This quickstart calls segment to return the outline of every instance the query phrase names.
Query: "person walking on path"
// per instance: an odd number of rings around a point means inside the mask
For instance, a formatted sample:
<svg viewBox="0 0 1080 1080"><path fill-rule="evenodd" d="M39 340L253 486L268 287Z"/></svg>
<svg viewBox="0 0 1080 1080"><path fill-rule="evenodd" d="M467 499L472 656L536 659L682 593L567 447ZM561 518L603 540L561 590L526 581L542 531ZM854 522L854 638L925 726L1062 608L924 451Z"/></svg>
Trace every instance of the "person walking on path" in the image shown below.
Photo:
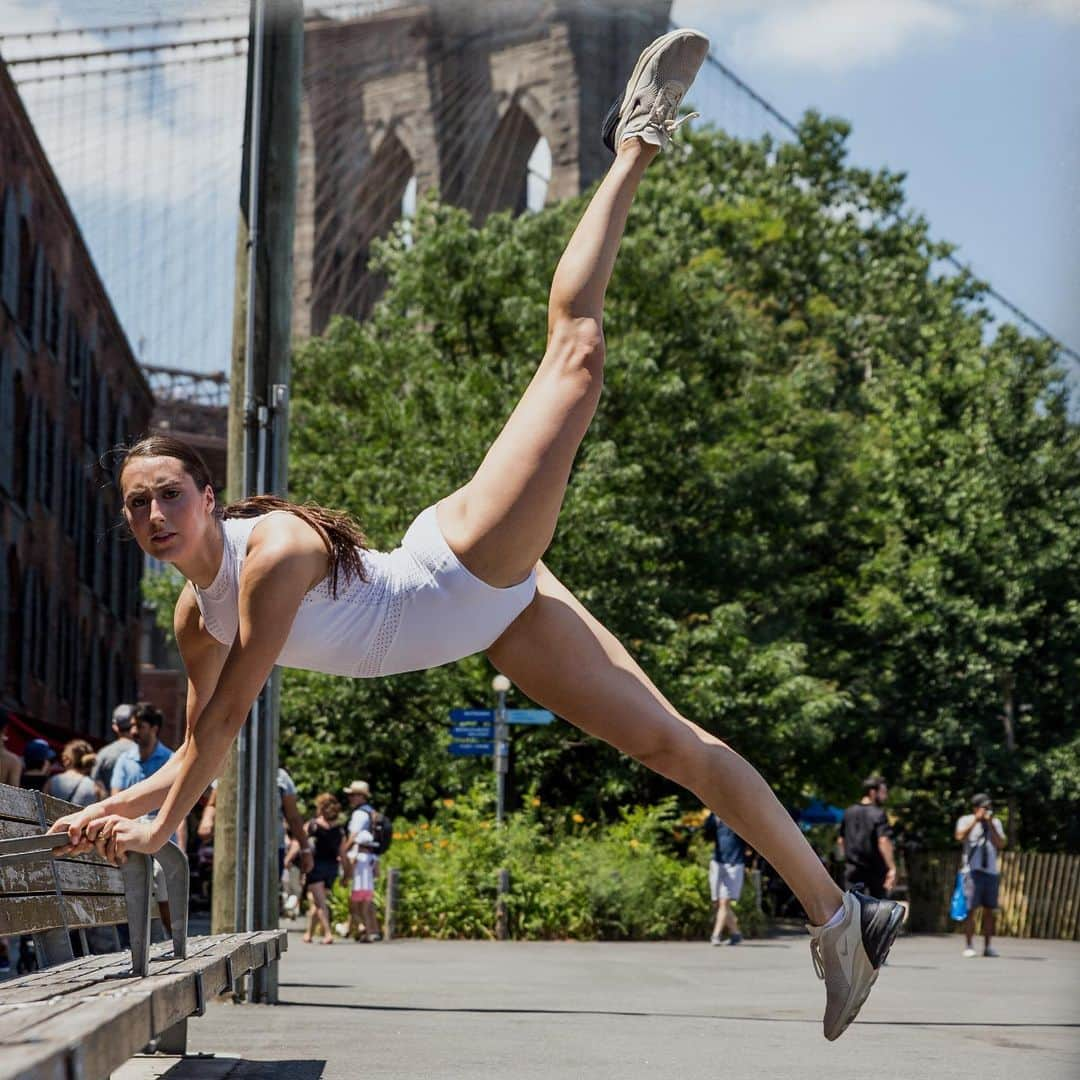
<svg viewBox="0 0 1080 1080"><path fill-rule="evenodd" d="M345 831L339 823L341 808L337 799L329 793L322 793L316 799L316 817L307 823L306 832L312 842L314 858L313 867L305 877L305 888L309 901L309 915L307 928L303 936L304 942L311 943L316 922L322 930L322 944L328 945L333 943L327 894L340 873L340 851Z"/></svg>
<svg viewBox="0 0 1080 1080"><path fill-rule="evenodd" d="M974 922L976 909L982 907L982 928L984 939L983 956L993 958L1000 956L991 943L995 927L995 912L998 906L999 874L997 853L1006 846L1006 836L1000 820L994 816L991 796L980 792L972 798L973 813L959 817L955 827L956 840L962 845L962 870L969 878L968 913L964 923L966 943L963 955L967 959L977 955L974 945Z"/></svg>
<svg viewBox="0 0 1080 1080"><path fill-rule="evenodd" d="M887 898L896 881L896 869L893 833L884 809L888 794L887 784L881 776L871 776L862 781L863 795L860 801L845 810L838 837L844 855L845 867L845 884L848 889L859 887L868 895L879 898Z"/></svg>
<svg viewBox="0 0 1080 1080"><path fill-rule="evenodd" d="M715 909L715 918L710 940L712 945L719 946L725 932L729 932L728 945L737 945L743 940L734 907L741 895L744 881L746 857L746 844L735 832L714 813L710 812L704 823L704 834L714 845L709 868L710 896Z"/></svg>
<svg viewBox="0 0 1080 1080"><path fill-rule="evenodd" d="M370 787L366 781L358 780L352 782L345 791L352 809L342 849L343 870L350 881L349 919L343 935L365 941L379 941L382 935L374 905L374 882L378 875L378 856L375 850L374 819L376 812L370 803Z"/></svg>
<svg viewBox="0 0 1080 1080"><path fill-rule="evenodd" d="M108 793L112 791L112 774L118 759L134 749L135 714L136 706L129 704L120 704L115 707L112 717L112 727L115 738L98 752L96 763L91 777Z"/></svg>
<svg viewBox="0 0 1080 1080"><path fill-rule="evenodd" d="M648 167L683 122L678 109L708 52L708 39L694 30L676 30L648 45L604 123L603 140L616 157L596 189L555 270L549 297L546 349L531 382L471 480L417 517L394 552L370 552L356 523L340 512L261 495L219 509L206 465L192 447L168 436L150 435L127 450L117 476L125 521L142 550L177 567L188 580L177 603L173 624L189 679L187 739L175 762L136 790L61 819L52 826L69 834L68 854L94 848L113 861L129 851L156 852L214 777L274 664L355 677L372 677L439 666L481 651L533 701L697 794L782 875L808 914L813 969L826 984L825 1037L834 1040L847 1028L869 994L902 921L900 905L840 890L760 773L729 746L678 712L623 647L541 560L554 535L574 459L600 400L605 353L604 300L631 206ZM147 808L162 807L153 824L136 820Z"/></svg>

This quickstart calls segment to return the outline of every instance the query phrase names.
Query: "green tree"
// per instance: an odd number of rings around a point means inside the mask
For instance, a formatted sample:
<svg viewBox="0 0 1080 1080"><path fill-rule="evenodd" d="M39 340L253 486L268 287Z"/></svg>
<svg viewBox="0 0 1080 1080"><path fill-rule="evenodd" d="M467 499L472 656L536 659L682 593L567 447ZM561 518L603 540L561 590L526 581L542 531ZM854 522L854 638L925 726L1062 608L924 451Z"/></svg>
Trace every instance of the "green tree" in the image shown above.
<svg viewBox="0 0 1080 1080"><path fill-rule="evenodd" d="M869 769L886 769L897 783L910 833L939 842L974 786L1016 797L1025 843L1072 844L1063 810L1078 789L1076 715L1078 440L1052 347L989 321L980 282L941 269L948 246L932 241L925 221L905 208L901 175L852 168L846 159L847 125L808 114L794 143L748 142L701 130L651 168L632 213L606 311L607 367L604 399L579 456L548 564L615 631L679 708L750 756L790 803L811 792L843 800ZM467 480L531 376L543 345L549 276L584 204L574 199L532 216L497 215L477 229L461 211L428 200L411 226L411 245L398 233L377 252L388 290L367 324L340 319L297 351L291 475L294 492L356 513L376 547L394 545L416 512ZM490 667L476 657L450 668L367 683L290 673L285 684L285 735L290 764L308 791L365 771L392 805L414 813L443 791L465 788L485 766L447 758L443 733L448 708L487 702ZM670 785L563 724L518 737L516 771L546 798L600 811L669 794ZM1016 750L1007 752L1001 718L1006 684L1016 703Z"/></svg>

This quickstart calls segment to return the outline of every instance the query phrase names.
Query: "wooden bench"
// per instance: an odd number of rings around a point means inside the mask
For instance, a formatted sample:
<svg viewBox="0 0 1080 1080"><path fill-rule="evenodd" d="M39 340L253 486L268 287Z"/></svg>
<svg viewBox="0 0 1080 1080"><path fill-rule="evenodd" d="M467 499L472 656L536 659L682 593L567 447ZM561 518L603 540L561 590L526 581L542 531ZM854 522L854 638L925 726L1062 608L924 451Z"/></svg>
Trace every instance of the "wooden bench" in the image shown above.
<svg viewBox="0 0 1080 1080"><path fill-rule="evenodd" d="M120 869L93 855L56 859L50 853L64 842L63 835L44 836L49 823L77 807L38 793L0 785L0 936L32 934L39 971L0 983L0 1080L99 1080L151 1043L164 1053L185 1053L187 1018L202 1015L210 999L233 991L242 976L277 960L287 943L284 930L187 938L188 869L186 856L173 844L154 856L165 872L172 926L172 940L151 945L153 859L143 855L132 855ZM131 949L88 956L85 931L94 927L114 927L122 923L128 925ZM81 938L83 956L75 958L71 935Z"/></svg>

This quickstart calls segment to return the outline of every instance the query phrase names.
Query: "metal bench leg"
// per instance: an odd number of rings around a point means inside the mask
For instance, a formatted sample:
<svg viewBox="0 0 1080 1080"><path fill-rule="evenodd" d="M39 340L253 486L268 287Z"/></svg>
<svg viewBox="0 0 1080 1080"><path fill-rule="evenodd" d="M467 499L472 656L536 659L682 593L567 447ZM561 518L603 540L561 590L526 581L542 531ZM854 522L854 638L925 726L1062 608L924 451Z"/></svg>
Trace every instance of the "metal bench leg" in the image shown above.
<svg viewBox="0 0 1080 1080"><path fill-rule="evenodd" d="M186 959L187 931L190 881L188 861L186 856L175 843L169 842L153 856L161 866L165 875L172 930L172 938L174 949L174 959Z"/></svg>
<svg viewBox="0 0 1080 1080"><path fill-rule="evenodd" d="M152 872L150 856L135 853L129 855L122 868L123 873L129 928L132 963L132 974L145 977L149 971L150 921Z"/></svg>

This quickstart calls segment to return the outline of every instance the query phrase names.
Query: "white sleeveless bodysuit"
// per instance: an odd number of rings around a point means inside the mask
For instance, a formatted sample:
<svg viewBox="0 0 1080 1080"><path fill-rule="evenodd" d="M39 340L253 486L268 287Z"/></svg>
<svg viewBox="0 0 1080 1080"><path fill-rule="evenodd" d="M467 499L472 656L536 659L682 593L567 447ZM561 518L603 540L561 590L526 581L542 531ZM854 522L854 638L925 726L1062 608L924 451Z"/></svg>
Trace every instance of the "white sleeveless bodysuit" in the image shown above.
<svg viewBox="0 0 1080 1080"><path fill-rule="evenodd" d="M373 677L440 666L488 648L532 600L535 590L535 571L519 584L501 590L481 581L463 566L442 537L433 505L416 517L398 548L388 553L365 551L362 556L368 581L340 580L336 598L331 598L328 578L305 594L277 664L335 675ZM284 510L257 517L225 519L222 523L225 543L221 565L212 584L205 589L192 587L207 630L217 641L231 646L237 633L239 581L251 532L260 523Z"/></svg>

